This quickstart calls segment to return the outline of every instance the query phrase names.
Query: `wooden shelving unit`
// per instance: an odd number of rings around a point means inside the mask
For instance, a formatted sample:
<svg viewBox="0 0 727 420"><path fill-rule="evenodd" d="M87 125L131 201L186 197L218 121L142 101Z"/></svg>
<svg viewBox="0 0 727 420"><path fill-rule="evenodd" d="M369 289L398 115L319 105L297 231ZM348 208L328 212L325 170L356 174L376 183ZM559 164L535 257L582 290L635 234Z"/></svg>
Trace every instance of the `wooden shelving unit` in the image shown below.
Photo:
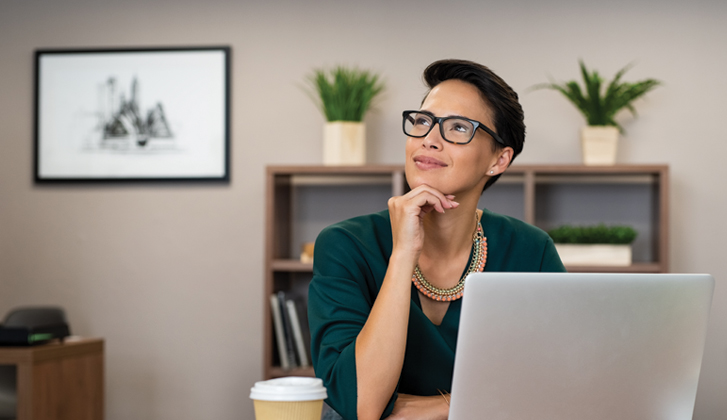
<svg viewBox="0 0 727 420"><path fill-rule="evenodd" d="M603 167L592 167L577 165L513 165L483 197L481 205L497 212L508 214L545 229L564 222L581 223L623 223L635 225L640 234L634 246L634 263L628 267L567 267L570 272L622 272L653 273L668 272L668 209L669 173L667 165L623 165ZM312 275L312 264L299 262L299 250L302 242L312 242L322 227L350 217L385 209L388 196L404 194L408 190L402 165L377 165L356 167L299 166L271 166L267 168L266 189L266 230L264 318L264 378L294 375L313 376L312 368L284 370L278 366L268 297L275 291L306 287Z"/></svg>

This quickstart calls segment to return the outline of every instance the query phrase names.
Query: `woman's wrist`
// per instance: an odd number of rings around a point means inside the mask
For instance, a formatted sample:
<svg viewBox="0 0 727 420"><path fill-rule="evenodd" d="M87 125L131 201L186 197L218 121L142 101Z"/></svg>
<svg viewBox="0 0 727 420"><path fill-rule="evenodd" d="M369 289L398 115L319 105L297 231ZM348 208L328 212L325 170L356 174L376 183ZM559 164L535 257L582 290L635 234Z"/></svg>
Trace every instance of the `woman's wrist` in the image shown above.
<svg viewBox="0 0 727 420"><path fill-rule="evenodd" d="M411 274L418 262L420 251L408 249L394 249L390 255L389 264L389 268L392 268L403 271L404 273Z"/></svg>

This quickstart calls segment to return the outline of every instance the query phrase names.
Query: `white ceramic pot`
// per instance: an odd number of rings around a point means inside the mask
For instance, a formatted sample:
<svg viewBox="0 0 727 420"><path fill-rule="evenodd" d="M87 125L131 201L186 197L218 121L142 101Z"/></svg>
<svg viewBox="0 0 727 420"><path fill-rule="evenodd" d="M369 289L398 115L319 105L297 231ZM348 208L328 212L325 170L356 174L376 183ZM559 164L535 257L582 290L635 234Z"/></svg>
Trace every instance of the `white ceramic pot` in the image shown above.
<svg viewBox="0 0 727 420"><path fill-rule="evenodd" d="M569 266L629 266L632 262L632 250L631 245L588 244L555 244L558 253L564 265Z"/></svg>
<svg viewBox="0 0 727 420"><path fill-rule="evenodd" d="M619 134L618 128L611 126L587 126L582 129L581 134L584 165L614 165L616 161L617 145Z"/></svg>
<svg viewBox="0 0 727 420"><path fill-rule="evenodd" d="M364 165L366 160L365 133L365 124L361 122L336 121L338 122L327 122L324 128L323 164L332 166L339 165Z"/></svg>

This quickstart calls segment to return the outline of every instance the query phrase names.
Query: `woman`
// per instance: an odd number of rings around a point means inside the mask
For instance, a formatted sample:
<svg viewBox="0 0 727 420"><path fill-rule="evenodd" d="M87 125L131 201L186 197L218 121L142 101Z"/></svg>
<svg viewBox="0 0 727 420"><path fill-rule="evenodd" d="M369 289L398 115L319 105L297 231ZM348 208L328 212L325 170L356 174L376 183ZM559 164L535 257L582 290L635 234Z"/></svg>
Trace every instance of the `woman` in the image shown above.
<svg viewBox="0 0 727 420"><path fill-rule="evenodd" d="M312 339L312 355L315 370L328 389L330 405L346 419L447 419L448 403L439 392L450 392L464 276L472 271L565 271L550 238L542 231L518 220L476 208L482 192L496 181L522 149L525 130L522 109L513 90L485 66L463 60L445 60L432 63L423 74L430 89L418 111L404 111L404 131L407 135L405 173L411 190L403 196L390 198L387 211L343 221L322 231L315 245L314 274L309 290L309 317Z"/></svg>

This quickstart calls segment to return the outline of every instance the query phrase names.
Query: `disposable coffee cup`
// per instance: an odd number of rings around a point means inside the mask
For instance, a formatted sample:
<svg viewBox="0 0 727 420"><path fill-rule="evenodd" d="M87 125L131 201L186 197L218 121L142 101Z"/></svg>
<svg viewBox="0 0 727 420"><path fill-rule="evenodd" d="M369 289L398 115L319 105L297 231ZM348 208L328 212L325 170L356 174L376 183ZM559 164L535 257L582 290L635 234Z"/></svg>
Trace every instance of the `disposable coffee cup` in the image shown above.
<svg viewBox="0 0 727 420"><path fill-rule="evenodd" d="M322 412L323 400L328 396L321 379L305 377L283 377L255 383L251 389L250 398L253 399L256 420L320 420Z"/></svg>

